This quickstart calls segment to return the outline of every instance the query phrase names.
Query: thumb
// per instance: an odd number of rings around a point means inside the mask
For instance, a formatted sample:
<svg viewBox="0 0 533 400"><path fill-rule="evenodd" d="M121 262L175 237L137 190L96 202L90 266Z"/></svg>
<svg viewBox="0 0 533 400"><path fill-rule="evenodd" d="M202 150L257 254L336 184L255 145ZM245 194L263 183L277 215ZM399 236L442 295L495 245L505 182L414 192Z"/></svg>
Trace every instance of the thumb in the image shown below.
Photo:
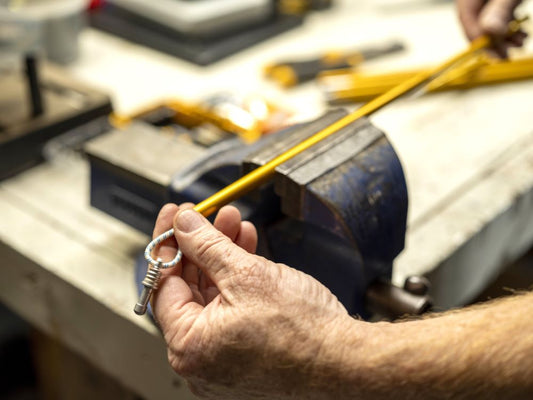
<svg viewBox="0 0 533 400"><path fill-rule="evenodd" d="M177 213L174 219L174 233L179 246L185 257L199 268L220 288L220 283L226 278L232 275L245 263L250 261L250 254L235 244L226 236L218 230L204 217L199 213L191 209L186 209Z"/></svg>
<svg viewBox="0 0 533 400"><path fill-rule="evenodd" d="M480 18L480 24L483 31L491 35L504 36L508 30L508 24L513 18L514 9L520 4L521 0L490 0L483 9Z"/></svg>

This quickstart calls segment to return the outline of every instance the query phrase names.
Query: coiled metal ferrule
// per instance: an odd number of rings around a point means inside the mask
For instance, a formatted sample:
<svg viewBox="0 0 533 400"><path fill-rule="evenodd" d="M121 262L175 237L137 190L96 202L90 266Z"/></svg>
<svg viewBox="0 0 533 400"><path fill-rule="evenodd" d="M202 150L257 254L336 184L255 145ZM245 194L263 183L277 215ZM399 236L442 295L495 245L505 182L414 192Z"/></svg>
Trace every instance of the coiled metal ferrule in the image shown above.
<svg viewBox="0 0 533 400"><path fill-rule="evenodd" d="M139 315L145 314L152 294L159 286L160 280L162 273L162 269L161 267L163 263L160 257L157 262L149 265L146 275L142 283L144 287L140 295L139 299L134 308L134 312Z"/></svg>

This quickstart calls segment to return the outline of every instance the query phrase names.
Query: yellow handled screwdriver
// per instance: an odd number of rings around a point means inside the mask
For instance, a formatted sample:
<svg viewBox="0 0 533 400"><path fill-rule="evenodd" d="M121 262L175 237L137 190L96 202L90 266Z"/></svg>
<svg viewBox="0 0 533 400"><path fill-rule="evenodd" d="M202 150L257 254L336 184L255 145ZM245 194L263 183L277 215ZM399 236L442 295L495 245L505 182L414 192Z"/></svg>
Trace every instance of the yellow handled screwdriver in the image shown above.
<svg viewBox="0 0 533 400"><path fill-rule="evenodd" d="M263 74L268 78L274 81L283 87L288 88L313 79L317 77L320 72L329 70L344 69L356 66L366 60L372 59L403 50L405 48L403 44L399 42L392 42L371 46L354 51L331 51L317 58L304 60L284 61L266 67Z"/></svg>

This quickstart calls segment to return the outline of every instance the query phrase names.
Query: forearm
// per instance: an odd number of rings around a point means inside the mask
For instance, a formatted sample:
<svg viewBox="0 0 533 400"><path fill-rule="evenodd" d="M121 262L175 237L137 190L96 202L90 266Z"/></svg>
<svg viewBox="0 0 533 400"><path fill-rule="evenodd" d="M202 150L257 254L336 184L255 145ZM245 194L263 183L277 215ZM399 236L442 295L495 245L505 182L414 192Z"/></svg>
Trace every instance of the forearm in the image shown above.
<svg viewBox="0 0 533 400"><path fill-rule="evenodd" d="M488 305L444 314L435 318L390 324L386 323L370 324L355 320L343 322L325 345L320 357L320 367L316 371L314 379L324 383L326 398L345 399L367 398L378 399L382 398L423 399L438 398L471 399L532 398L533 388L533 292L499 301Z"/></svg>

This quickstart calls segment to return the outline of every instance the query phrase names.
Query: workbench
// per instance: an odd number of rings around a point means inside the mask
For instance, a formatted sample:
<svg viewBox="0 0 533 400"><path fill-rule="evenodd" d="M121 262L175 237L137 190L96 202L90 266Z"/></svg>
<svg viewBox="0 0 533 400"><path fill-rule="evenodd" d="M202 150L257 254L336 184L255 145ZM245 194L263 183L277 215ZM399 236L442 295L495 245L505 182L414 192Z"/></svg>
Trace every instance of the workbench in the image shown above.
<svg viewBox="0 0 533 400"><path fill-rule="evenodd" d="M387 133L405 167L410 199L406 248L395 261L393 280L400 285L409 274L427 274L433 286L432 291L438 309L460 306L471 300L505 265L525 253L533 243L533 80L459 92L448 92L400 100L372 116L372 121ZM148 317L138 317L132 312L137 296L134 280L134 257L147 243L148 237L89 206L88 162L80 157L59 158L0 183L0 254L2 266L0 300L39 329L57 339L145 399L193 398L183 381L169 369L163 340ZM410 46L406 52L370 62L365 68L376 71L437 63L467 46L450 2L408 1L344 1L330 10L312 15L301 28L295 29L204 69L91 29L82 34L79 60L68 68L73 77L111 93L116 110L126 113L157 99L172 97L195 100L218 91L265 94L298 110L302 120L320 115L325 106L319 90L312 82L285 94L260 78L261 68L270 61L298 54L306 55L335 47L348 47L388 38L402 39ZM522 6L533 15L533 1Z"/></svg>

